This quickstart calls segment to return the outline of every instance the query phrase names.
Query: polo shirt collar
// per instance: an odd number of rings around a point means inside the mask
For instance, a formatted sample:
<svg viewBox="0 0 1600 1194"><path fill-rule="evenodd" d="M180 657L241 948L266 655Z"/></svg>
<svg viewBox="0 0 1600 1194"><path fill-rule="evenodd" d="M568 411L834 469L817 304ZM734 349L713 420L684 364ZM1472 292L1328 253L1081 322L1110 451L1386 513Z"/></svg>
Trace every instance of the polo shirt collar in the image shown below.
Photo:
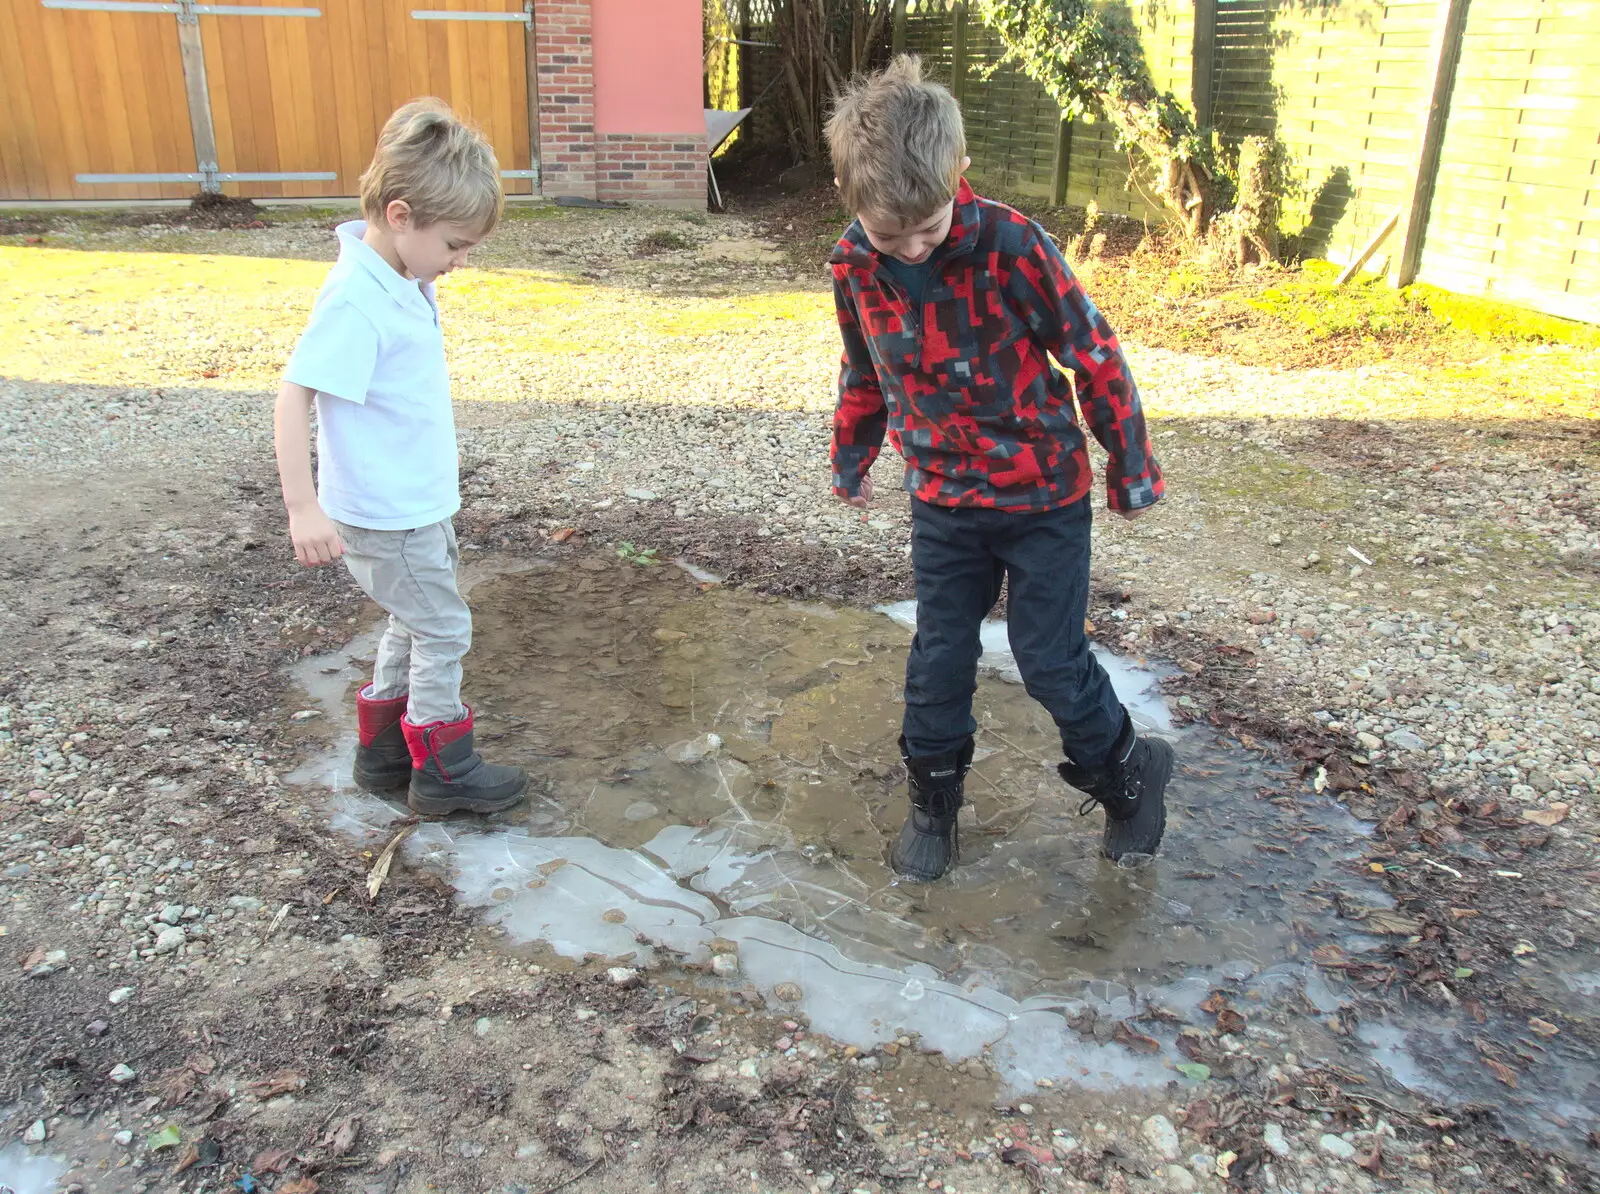
<svg viewBox="0 0 1600 1194"><path fill-rule="evenodd" d="M390 296L403 305L415 304L420 300L433 307L432 285L422 286L414 279L406 279L374 249L362 240L368 224L363 220L352 220L339 225L336 230L339 242L341 260L351 260L372 275Z"/></svg>

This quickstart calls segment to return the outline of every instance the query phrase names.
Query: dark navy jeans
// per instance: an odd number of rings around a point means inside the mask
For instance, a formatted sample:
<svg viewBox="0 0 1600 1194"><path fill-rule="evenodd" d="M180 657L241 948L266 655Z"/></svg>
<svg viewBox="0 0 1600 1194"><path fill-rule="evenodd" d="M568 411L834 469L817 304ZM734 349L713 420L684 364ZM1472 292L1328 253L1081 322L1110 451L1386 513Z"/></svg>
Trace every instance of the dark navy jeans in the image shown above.
<svg viewBox="0 0 1600 1194"><path fill-rule="evenodd" d="M1043 513L941 507L912 498L912 552L917 598L917 628L907 665L903 730L912 757L956 752L977 727L971 711L980 647L980 624L1000 596L1002 582L1009 577L1008 624L1010 644L1029 695L1045 707L1059 726L1064 752L1082 766L1098 766L1108 758L1122 728L1123 711L1107 674L1091 652L1084 628L1089 587L1091 506L1088 496L1068 507Z"/></svg>

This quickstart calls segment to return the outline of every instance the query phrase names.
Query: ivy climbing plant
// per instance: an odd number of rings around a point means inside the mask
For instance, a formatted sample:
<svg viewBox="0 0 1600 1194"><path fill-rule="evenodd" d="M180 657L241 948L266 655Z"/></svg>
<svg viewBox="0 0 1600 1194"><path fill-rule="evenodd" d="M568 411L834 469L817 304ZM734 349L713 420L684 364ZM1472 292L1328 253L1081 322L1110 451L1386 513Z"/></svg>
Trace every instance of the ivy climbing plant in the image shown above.
<svg viewBox="0 0 1600 1194"><path fill-rule="evenodd" d="M999 36L1005 49L1001 62L1011 62L1041 85L1070 118L1103 117L1115 130L1120 143L1136 150L1147 161L1155 194L1189 233L1197 237L1207 231L1217 206L1217 173L1209 138L1200 133L1188 108L1170 92L1159 91L1151 78L1136 30L1089 0L976 0L976 13Z"/></svg>

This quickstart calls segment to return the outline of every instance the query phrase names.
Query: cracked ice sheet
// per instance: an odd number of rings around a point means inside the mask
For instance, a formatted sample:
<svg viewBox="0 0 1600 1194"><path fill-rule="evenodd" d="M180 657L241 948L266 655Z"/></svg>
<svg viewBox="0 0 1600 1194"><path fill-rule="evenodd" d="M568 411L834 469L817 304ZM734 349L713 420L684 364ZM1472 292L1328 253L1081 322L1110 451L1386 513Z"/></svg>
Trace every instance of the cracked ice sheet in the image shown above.
<svg viewBox="0 0 1600 1194"><path fill-rule="evenodd" d="M0 1150L0 1190L12 1191L16 1194L46 1194L57 1189L60 1180L67 1170L67 1163L60 1158L33 1154L22 1144L14 1143Z"/></svg>
<svg viewBox="0 0 1600 1194"><path fill-rule="evenodd" d="M1163 672L1113 654L1092 643L1092 652L1111 679L1115 692L1141 729L1171 732L1173 725L1169 711L1159 691L1159 685ZM978 666L1011 683L1022 683L1022 678L1009 643L1007 622L999 619L985 619L980 628L982 651ZM905 628L914 631L916 627L916 601L907 600L875 607L878 611Z"/></svg>
<svg viewBox="0 0 1600 1194"><path fill-rule="evenodd" d="M814 1030L866 1051L910 1032L954 1062L988 1053L1012 1093L1033 1089L1039 1077L1071 1081L1092 1089L1167 1082L1172 1076L1159 1057L1138 1057L1119 1046L1084 1041L1068 1028L1062 1016L1091 1008L1104 1015L1128 1016L1135 1010L1126 992L1111 984L1096 984L1080 998L1016 1000L985 987L951 984L925 963L886 965L854 960L789 924L762 916L723 916L717 902L682 883L689 876L718 893L737 888L747 868L766 860L736 850L743 837L724 829L668 828L643 851L616 849L587 838L538 838L507 829L458 832L441 823L427 823L405 841L407 862L445 872L455 886L460 903L484 909L487 922L501 925L515 942L543 942L562 956L580 960L592 955L658 965L657 945L694 962L706 960L714 937L737 942L742 975L773 1004L804 1012ZM344 832L377 836L399 814L376 797L342 797L335 815ZM863 908L864 915L896 921L889 913Z"/></svg>

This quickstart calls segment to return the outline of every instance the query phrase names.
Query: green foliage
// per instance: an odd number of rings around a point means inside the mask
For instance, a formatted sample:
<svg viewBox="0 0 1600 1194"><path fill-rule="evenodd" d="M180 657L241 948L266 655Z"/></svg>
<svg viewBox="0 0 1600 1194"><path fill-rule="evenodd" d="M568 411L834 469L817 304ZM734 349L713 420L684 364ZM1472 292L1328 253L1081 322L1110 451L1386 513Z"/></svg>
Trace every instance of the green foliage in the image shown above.
<svg viewBox="0 0 1600 1194"><path fill-rule="evenodd" d="M1299 275L1248 300L1248 306L1277 318L1289 320L1303 327L1311 339L1319 341L1346 337L1394 339L1432 330L1434 320L1423 298L1409 290L1394 290L1378 275L1361 276L1341 287L1334 284L1337 268L1323 262L1307 262Z"/></svg>
<svg viewBox="0 0 1600 1194"><path fill-rule="evenodd" d="M653 255L658 253L684 250L694 248L694 241L680 233L669 229L656 229L643 236L636 245L636 252L640 255Z"/></svg>
<svg viewBox="0 0 1600 1194"><path fill-rule="evenodd" d="M617 554L623 561L643 567L660 565L657 548L638 548L633 543L624 541L619 544Z"/></svg>
<svg viewBox="0 0 1600 1194"><path fill-rule="evenodd" d="M1204 219L1196 218L1196 184L1205 185L1216 172L1210 139L1199 131L1189 110L1174 94L1158 90L1152 81L1138 33L1127 20L1117 20L1089 0L976 0L976 12L999 36L1006 49L1002 61L1012 62L1037 82L1074 120L1103 116L1115 130L1120 145L1138 148L1155 168L1155 187L1175 213L1196 231L1203 230ZM1188 165L1188 185L1175 185L1175 164Z"/></svg>

